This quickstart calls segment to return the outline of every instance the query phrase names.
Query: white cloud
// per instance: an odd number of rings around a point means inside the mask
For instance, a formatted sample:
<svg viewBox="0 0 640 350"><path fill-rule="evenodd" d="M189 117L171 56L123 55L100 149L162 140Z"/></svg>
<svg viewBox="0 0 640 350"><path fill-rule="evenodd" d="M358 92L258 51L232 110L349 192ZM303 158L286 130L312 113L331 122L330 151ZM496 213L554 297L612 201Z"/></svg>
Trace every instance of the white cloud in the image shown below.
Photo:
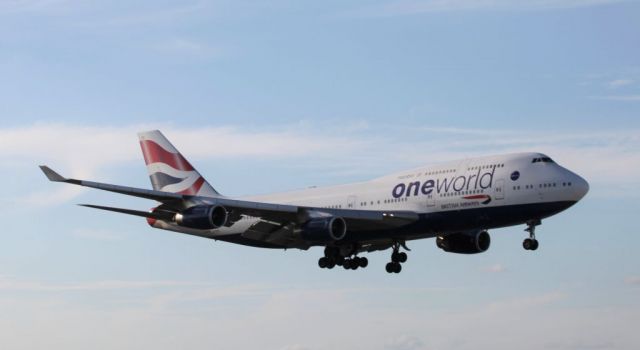
<svg viewBox="0 0 640 350"><path fill-rule="evenodd" d="M38 124L26 127L0 129L0 160L15 162L38 172L36 165L47 164L69 178L93 179L99 170L132 161L143 161L136 134L139 131L153 128L145 125L117 127L95 127L54 124ZM350 152L357 146L357 142L341 137L322 135L308 135L290 131L253 131L231 127L175 128L165 125L166 136L190 159L232 157L300 157L318 154L335 154L341 151ZM82 193L81 189L66 186L42 193L38 192L23 195L16 201L36 205L53 205L69 200Z"/></svg>
<svg viewBox="0 0 640 350"><path fill-rule="evenodd" d="M407 335L401 335L394 338L385 343L385 349L392 350L416 350L425 349L424 344L422 340L416 337Z"/></svg>
<svg viewBox="0 0 640 350"><path fill-rule="evenodd" d="M184 2L178 2L179 6L170 6L166 7L158 6L152 8L130 9L123 15L119 14L110 18L95 20L81 24L92 27L95 26L115 26L117 27L134 25L165 24L190 18L194 15L201 13L207 13L207 8L211 3L204 1L197 1L192 3Z"/></svg>
<svg viewBox="0 0 640 350"><path fill-rule="evenodd" d="M0 14L6 13L10 14L26 12L40 12L46 10L50 11L57 8L64 7L64 5L73 1L74 0L4 0L0 2Z"/></svg>
<svg viewBox="0 0 640 350"><path fill-rule="evenodd" d="M608 100L614 101L635 102L640 101L640 95L608 95L606 96L592 96L591 98L595 99Z"/></svg>
<svg viewBox="0 0 640 350"><path fill-rule="evenodd" d="M496 264L489 266L482 269L484 271L490 273L501 273L507 271L506 267L505 267L501 264Z"/></svg>
<svg viewBox="0 0 640 350"><path fill-rule="evenodd" d="M580 307L561 304L571 296L557 291L496 300L492 302L461 303L443 298L444 307L433 307L432 302L418 298L409 303L396 302L414 295L410 287L400 291L351 289L334 286L302 288L255 288L261 293L259 299L241 294L199 300L194 303L177 302L165 308L156 308L146 300L165 293L160 288L136 289L136 293L111 294L107 305L101 305L102 296L84 292L81 298L65 298L59 293L16 293L12 295L1 289L0 308L0 328L4 330L2 343L14 348L41 348L45 346L69 349L84 349L88 343L101 344L102 348L128 348L131 343L138 348L171 349L176 347L187 348L282 349L284 343L289 345L283 349L316 349L357 348L377 350L402 349L423 349L428 338L428 348L468 350L481 348L530 350L545 348L574 348L580 345L591 347L608 344L615 348L633 348L637 341L634 328L640 311L637 306ZM194 292L211 287L184 286L182 290ZM545 337L530 337L532 330ZM473 290L459 297L473 297ZM38 336L32 336L36 328Z"/></svg>
<svg viewBox="0 0 640 350"><path fill-rule="evenodd" d="M486 305L486 309L491 312L501 312L506 310L515 311L521 309L526 309L545 306L557 303L564 300L568 297L567 293L559 291L555 291L537 295L530 295L524 296L492 302Z"/></svg>
<svg viewBox="0 0 640 350"><path fill-rule="evenodd" d="M625 283L628 285L640 286L640 276L630 276L625 279Z"/></svg>
<svg viewBox="0 0 640 350"><path fill-rule="evenodd" d="M182 281L163 280L157 281L134 281L112 280L59 284L55 284L37 281L20 280L7 276L0 275L0 291L12 290L17 291L44 292L59 292L82 291L130 290L135 289L163 288L176 287L182 287L205 286L210 284Z"/></svg>
<svg viewBox="0 0 640 350"><path fill-rule="evenodd" d="M310 348L303 345L297 344L293 344L291 345L286 346L282 348L280 349L282 350L310 350Z"/></svg>
<svg viewBox="0 0 640 350"><path fill-rule="evenodd" d="M72 231L72 235L76 237L96 240L103 241L116 241L123 240L122 236L110 230L104 229L79 228Z"/></svg>
<svg viewBox="0 0 640 350"><path fill-rule="evenodd" d="M612 88L618 88L630 85L634 83L635 81L632 79L617 79L607 82L607 87Z"/></svg>
<svg viewBox="0 0 640 350"><path fill-rule="evenodd" d="M381 17L430 13L469 11L533 11L578 8L611 4L628 1L629 0L516 0L397 0L399 1L385 2L381 3L349 12L348 15L362 16L367 17Z"/></svg>
<svg viewBox="0 0 640 350"><path fill-rule="evenodd" d="M529 131L446 128L423 128L383 125L367 125L339 131L335 126L296 124L292 125L271 126L267 129L234 126L189 128L160 125L165 134L188 159L207 161L223 158L270 159L284 166L302 166L320 169L327 175L348 172L370 177L441 161L447 161L485 155L525 151L536 151L548 154L562 165L577 172L588 180L599 195L614 196L638 196L638 191L628 191L629 186L640 186L640 130L620 129L593 131ZM118 127L94 127L58 124L38 124L31 126L0 129L0 158L4 166L38 172L37 165L46 164L68 177L108 182L102 173L107 169L134 162L143 162L136 135L137 131L155 128L148 125L134 125ZM52 205L73 199L84 190L72 186L62 186L43 192L22 194L17 201L37 205ZM625 171L611 171L623 165Z"/></svg>
<svg viewBox="0 0 640 350"><path fill-rule="evenodd" d="M178 37L174 37L158 43L151 47L157 51L168 54L183 55L207 58L217 57L222 55L222 50L202 42L191 39Z"/></svg>
<svg viewBox="0 0 640 350"><path fill-rule="evenodd" d="M35 207L43 207L54 206L63 203L65 203L75 198L80 194L87 191L86 188L75 186L63 186L52 190L43 192L33 192L20 197L13 200L15 203L27 205Z"/></svg>

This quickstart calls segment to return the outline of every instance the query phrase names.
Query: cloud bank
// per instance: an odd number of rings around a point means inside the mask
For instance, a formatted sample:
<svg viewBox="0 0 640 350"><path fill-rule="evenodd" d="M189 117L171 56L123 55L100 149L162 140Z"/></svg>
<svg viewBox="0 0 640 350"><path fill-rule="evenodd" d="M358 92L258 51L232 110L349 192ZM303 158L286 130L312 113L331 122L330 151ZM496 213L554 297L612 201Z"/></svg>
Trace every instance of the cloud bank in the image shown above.
<svg viewBox="0 0 640 350"><path fill-rule="evenodd" d="M604 5L624 2L629 0L515 0L399 0L397 1L385 2L372 5L350 12L351 15L366 17L388 17L395 16L434 13L469 11L539 11L578 8Z"/></svg>
<svg viewBox="0 0 640 350"><path fill-rule="evenodd" d="M493 154L528 151L539 151L551 156L562 165L582 174L591 184L596 193L612 196L638 196L637 191L628 191L629 186L640 186L640 130L561 131L460 129L447 127L423 128L384 125L374 126L362 123L350 128L339 129L334 126L301 124L247 128L239 126L188 128L162 125L165 134L187 158L204 162L228 159L271 160L279 164L304 165L325 171L353 171L370 178L390 172L437 162ZM0 129L0 159L5 166L35 172L38 164L48 164L67 176L104 181L108 179L97 178L98 171L136 162L143 162L136 135L138 131L153 128L147 125L134 125L118 127L105 127L52 124L38 124L30 126ZM49 192L23 195L21 200L28 203L53 204L70 200L83 191L70 185Z"/></svg>

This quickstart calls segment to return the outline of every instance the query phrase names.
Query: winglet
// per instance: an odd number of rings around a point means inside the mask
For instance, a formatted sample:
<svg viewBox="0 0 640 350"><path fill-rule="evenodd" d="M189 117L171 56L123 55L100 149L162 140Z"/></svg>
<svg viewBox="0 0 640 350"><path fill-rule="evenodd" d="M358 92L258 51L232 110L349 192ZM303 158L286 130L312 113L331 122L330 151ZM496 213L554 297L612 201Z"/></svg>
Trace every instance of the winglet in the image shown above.
<svg viewBox="0 0 640 350"><path fill-rule="evenodd" d="M67 179L63 177L47 166L41 164L40 168L50 181L55 182L65 182Z"/></svg>

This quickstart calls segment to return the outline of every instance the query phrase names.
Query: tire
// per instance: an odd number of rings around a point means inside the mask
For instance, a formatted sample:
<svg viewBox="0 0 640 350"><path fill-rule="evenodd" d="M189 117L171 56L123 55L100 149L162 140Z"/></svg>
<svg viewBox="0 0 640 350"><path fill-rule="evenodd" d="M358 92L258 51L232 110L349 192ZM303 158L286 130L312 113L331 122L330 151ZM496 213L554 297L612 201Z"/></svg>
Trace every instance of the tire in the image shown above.
<svg viewBox="0 0 640 350"><path fill-rule="evenodd" d="M385 268L388 273L392 273L396 270L395 269L394 263L390 262L388 263L387 263Z"/></svg>
<svg viewBox="0 0 640 350"><path fill-rule="evenodd" d="M397 252L393 252L391 258L392 262L394 263L398 263L400 260L399 253Z"/></svg>
<svg viewBox="0 0 640 350"><path fill-rule="evenodd" d="M349 270L351 267L352 261L349 259L344 259L343 263L342 265L345 270Z"/></svg>
<svg viewBox="0 0 640 350"><path fill-rule="evenodd" d="M320 268L325 268L327 267L329 262L328 259L329 258L323 257L318 260L318 264Z"/></svg>
<svg viewBox="0 0 640 350"><path fill-rule="evenodd" d="M531 250L532 244L533 244L531 239L528 238L524 240L522 245L525 250Z"/></svg>
<svg viewBox="0 0 640 350"><path fill-rule="evenodd" d="M405 252L401 252L398 254L399 262L401 263L405 263L407 261L408 257L406 253Z"/></svg>
<svg viewBox="0 0 640 350"><path fill-rule="evenodd" d="M328 263L326 267L326 268L331 269L333 269L336 265L336 263L334 259L328 259Z"/></svg>
<svg viewBox="0 0 640 350"><path fill-rule="evenodd" d="M394 272L395 274L400 273L402 269L402 265L399 263L395 263Z"/></svg>
<svg viewBox="0 0 640 350"><path fill-rule="evenodd" d="M363 257L359 258L359 266L362 268L366 268L368 265L368 259L366 257Z"/></svg>
<svg viewBox="0 0 640 350"><path fill-rule="evenodd" d="M530 249L534 251L538 249L539 244L537 240L533 239L535 240L532 240L532 244L530 248Z"/></svg>

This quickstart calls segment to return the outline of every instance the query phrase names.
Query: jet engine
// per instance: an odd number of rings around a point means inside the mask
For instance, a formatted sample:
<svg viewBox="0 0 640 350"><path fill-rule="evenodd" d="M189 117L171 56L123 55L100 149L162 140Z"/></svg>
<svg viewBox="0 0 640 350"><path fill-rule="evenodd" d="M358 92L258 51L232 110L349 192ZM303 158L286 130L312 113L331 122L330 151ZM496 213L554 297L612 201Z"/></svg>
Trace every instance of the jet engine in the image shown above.
<svg viewBox="0 0 640 350"><path fill-rule="evenodd" d="M302 238L308 241L321 241L325 242L342 240L346 235L347 227L345 220L340 217L326 217L324 218L315 218L308 221L304 224L302 226L301 234Z"/></svg>
<svg viewBox="0 0 640 350"><path fill-rule="evenodd" d="M481 253L487 250L490 246L491 239L489 233L486 231L470 231L468 232L464 232L449 234L442 236L438 236L436 239L436 243L439 248L447 252L463 254L472 254Z"/></svg>
<svg viewBox="0 0 640 350"><path fill-rule="evenodd" d="M226 224L228 220L228 211L222 206L212 206L200 205L188 208L182 212L175 215L174 220L178 225L190 228L207 230L220 228Z"/></svg>

